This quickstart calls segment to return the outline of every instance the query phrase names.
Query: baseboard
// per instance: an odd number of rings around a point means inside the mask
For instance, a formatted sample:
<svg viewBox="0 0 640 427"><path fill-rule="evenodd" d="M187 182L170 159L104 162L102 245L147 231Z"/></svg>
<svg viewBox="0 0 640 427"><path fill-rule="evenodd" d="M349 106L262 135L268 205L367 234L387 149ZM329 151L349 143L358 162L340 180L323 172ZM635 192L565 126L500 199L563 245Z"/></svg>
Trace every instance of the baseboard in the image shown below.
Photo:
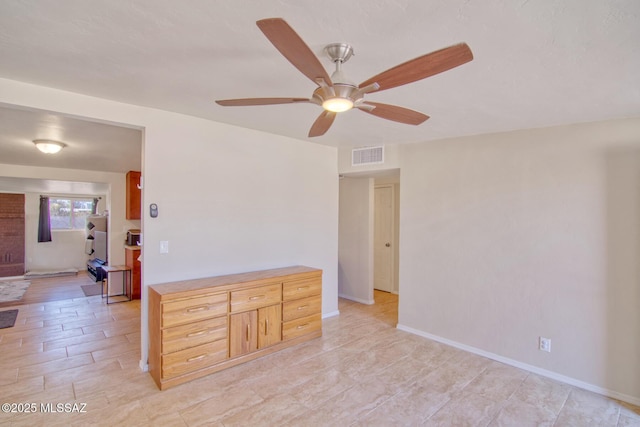
<svg viewBox="0 0 640 427"><path fill-rule="evenodd" d="M69 269L49 270L37 270L27 271L24 276L25 279L35 279L42 278L59 277L77 275L79 270L75 268L67 268Z"/></svg>
<svg viewBox="0 0 640 427"><path fill-rule="evenodd" d="M26 276L22 275L21 276L17 276L3 277L0 278L0 281L9 281L24 280Z"/></svg>
<svg viewBox="0 0 640 427"><path fill-rule="evenodd" d="M508 358L451 340L415 329L398 323L397 329L407 332L463 350L472 353L521 369L564 383L612 398L636 405L640 405L640 397L634 397L588 383L554 372Z"/></svg>
<svg viewBox="0 0 640 427"><path fill-rule="evenodd" d="M368 305L372 305L376 302L372 299L370 300L366 300L358 298L353 297L348 295L342 294L338 294L339 297L342 298L350 300L356 302Z"/></svg>
<svg viewBox="0 0 640 427"><path fill-rule="evenodd" d="M336 310L336 311L328 313L322 315L322 319L331 318L329 317L339 316L340 313L339 310Z"/></svg>

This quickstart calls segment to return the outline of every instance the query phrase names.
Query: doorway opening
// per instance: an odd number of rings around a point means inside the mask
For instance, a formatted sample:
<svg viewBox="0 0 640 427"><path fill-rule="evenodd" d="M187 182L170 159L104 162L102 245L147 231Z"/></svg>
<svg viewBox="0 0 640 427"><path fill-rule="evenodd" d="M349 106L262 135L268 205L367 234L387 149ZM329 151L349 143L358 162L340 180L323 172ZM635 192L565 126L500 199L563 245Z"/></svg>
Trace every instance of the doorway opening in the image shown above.
<svg viewBox="0 0 640 427"><path fill-rule="evenodd" d="M397 305L399 290L398 278L399 274L398 262L399 258L399 216L400 174L398 169L393 170L341 175L340 184L339 217L339 297L365 304L376 304L381 302L385 293L393 295Z"/></svg>

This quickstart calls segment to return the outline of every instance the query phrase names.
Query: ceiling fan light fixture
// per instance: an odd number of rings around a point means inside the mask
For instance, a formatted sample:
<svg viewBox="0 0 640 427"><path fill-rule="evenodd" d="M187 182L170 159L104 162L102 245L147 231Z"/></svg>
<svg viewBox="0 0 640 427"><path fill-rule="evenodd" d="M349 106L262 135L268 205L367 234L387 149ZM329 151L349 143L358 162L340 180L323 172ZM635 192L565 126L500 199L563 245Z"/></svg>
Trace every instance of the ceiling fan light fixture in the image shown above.
<svg viewBox="0 0 640 427"><path fill-rule="evenodd" d="M322 104L323 108L328 111L337 113L347 111L353 108L354 104L352 100L345 98L338 97L334 97L325 100Z"/></svg>
<svg viewBox="0 0 640 427"><path fill-rule="evenodd" d="M63 143L57 141L40 139L33 141L36 147L42 152L46 154L53 154L57 153L63 149L66 145Z"/></svg>

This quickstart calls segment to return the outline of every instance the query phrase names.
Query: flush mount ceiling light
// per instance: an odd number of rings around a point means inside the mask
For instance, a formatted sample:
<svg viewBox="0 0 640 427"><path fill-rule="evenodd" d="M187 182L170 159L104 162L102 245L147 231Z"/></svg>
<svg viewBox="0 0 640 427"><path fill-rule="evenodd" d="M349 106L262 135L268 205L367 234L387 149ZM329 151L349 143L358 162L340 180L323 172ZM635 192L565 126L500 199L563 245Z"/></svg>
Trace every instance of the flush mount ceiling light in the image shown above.
<svg viewBox="0 0 640 427"><path fill-rule="evenodd" d="M63 143L57 141L40 139L33 141L37 148L42 152L48 154L53 154L57 153L63 149L66 145Z"/></svg>

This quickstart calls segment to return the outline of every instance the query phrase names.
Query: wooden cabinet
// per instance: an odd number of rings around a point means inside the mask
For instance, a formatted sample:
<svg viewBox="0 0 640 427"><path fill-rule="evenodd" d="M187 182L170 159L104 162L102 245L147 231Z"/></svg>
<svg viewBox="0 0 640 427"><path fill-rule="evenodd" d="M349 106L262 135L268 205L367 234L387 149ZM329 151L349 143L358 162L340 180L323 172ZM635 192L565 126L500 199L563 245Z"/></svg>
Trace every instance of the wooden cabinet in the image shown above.
<svg viewBox="0 0 640 427"><path fill-rule="evenodd" d="M141 263L138 258L140 257L140 248L125 247L125 265L131 268L131 278L132 282L131 289L131 299L141 299Z"/></svg>
<svg viewBox="0 0 640 427"><path fill-rule="evenodd" d="M229 339L230 357L234 357L249 353L257 350L257 310L247 312L234 314L230 316L230 334Z"/></svg>
<svg viewBox="0 0 640 427"><path fill-rule="evenodd" d="M126 175L126 220L141 219L141 191L139 187L141 176L141 172L137 171L129 171Z"/></svg>
<svg viewBox="0 0 640 427"><path fill-rule="evenodd" d="M282 310L280 304L269 306L258 309L258 348L260 349L277 343L281 341L281 335L282 337L281 328Z"/></svg>
<svg viewBox="0 0 640 427"><path fill-rule="evenodd" d="M283 318L282 339L285 340L293 339L306 334L321 330L321 283L311 278L303 278L305 279L288 281L283 284Z"/></svg>
<svg viewBox="0 0 640 427"><path fill-rule="evenodd" d="M281 305L282 283L277 283L230 292L230 309L231 313L230 320L230 357L234 357L255 351L281 341Z"/></svg>
<svg viewBox="0 0 640 427"><path fill-rule="evenodd" d="M321 324L321 312L322 270L301 266L283 268L154 285L149 287L149 370L158 387L162 390L277 351L322 335Z"/></svg>
<svg viewBox="0 0 640 427"><path fill-rule="evenodd" d="M149 314L151 324L155 326L150 332L150 369L153 377L167 381L227 359L228 355L227 335L227 310L228 296L226 292L214 293L210 292L190 297L172 299L158 305L157 294L150 292L150 300L156 303L153 307L154 312Z"/></svg>

